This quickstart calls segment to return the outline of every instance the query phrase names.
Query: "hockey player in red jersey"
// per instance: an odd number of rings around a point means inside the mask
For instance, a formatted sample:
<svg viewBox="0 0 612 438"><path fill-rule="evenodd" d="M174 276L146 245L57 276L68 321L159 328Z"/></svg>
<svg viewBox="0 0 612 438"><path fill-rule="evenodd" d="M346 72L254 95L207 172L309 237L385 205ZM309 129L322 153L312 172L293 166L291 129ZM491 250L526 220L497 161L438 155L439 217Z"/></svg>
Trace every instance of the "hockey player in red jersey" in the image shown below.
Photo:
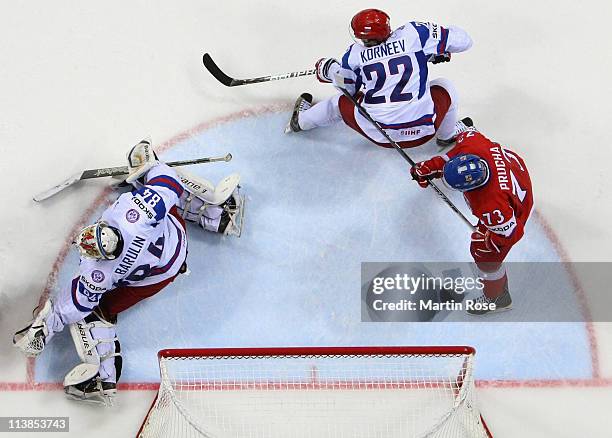
<svg viewBox="0 0 612 438"><path fill-rule="evenodd" d="M469 117L461 122L463 132L458 135L456 146L445 154L416 164L411 170L411 174L421 187L427 187L429 179L442 178L446 185L453 189L463 191L465 199L472 212L478 219L477 230L472 233L470 251L484 283L483 295L475 301L488 305L482 310L468 310L468 313L479 315L492 312L487 309L491 303L495 303L495 311L510 309L512 302L508 287L508 280L503 262L511 248L523 237L525 225L533 208L533 197L531 181L527 168L522 158L515 153L488 139L474 128Z"/></svg>

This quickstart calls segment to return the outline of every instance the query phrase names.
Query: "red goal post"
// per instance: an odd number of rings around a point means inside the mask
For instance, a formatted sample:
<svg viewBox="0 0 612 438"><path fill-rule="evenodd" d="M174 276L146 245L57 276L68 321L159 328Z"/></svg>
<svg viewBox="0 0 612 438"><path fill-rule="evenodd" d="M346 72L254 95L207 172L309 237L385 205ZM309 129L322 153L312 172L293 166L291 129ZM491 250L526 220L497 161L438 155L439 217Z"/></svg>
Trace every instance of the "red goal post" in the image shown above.
<svg viewBox="0 0 612 438"><path fill-rule="evenodd" d="M371 437L492 437L477 408L473 374L474 348L467 346L416 346L412 347L302 347L169 349L158 352L161 378L159 391L138 433L138 437L184 436L223 437L315 437L334 436Z"/></svg>

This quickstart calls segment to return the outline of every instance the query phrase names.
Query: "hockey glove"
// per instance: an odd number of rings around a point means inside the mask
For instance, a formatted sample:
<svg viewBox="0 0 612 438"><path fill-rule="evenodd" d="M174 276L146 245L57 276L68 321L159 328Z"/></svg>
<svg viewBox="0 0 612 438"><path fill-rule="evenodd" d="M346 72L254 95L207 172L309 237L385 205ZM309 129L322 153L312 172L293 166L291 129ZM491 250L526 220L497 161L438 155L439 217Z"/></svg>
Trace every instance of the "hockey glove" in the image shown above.
<svg viewBox="0 0 612 438"><path fill-rule="evenodd" d="M139 178L144 175L153 167L158 164L157 157L152 148L150 139L145 139L132 148L130 150L127 155L129 175L126 179L126 182L131 184Z"/></svg>
<svg viewBox="0 0 612 438"><path fill-rule="evenodd" d="M501 253L500 244L498 236L485 227L481 222L476 230L471 234L472 254L483 256L486 254L494 253Z"/></svg>
<svg viewBox="0 0 612 438"><path fill-rule="evenodd" d="M339 62L333 58L321 58L315 63L316 75L318 80L323 83L329 83L333 82L332 76L333 74L331 67L335 65L338 67L340 66Z"/></svg>
<svg viewBox="0 0 612 438"><path fill-rule="evenodd" d="M410 169L411 176L422 188L426 188L429 184L429 180L442 177L445 161L442 157L438 156L429 160L418 163Z"/></svg>
<svg viewBox="0 0 612 438"><path fill-rule="evenodd" d="M434 54L429 56L428 61L433 64L437 64L441 63L450 62L451 60L451 53L445 53L440 55Z"/></svg>

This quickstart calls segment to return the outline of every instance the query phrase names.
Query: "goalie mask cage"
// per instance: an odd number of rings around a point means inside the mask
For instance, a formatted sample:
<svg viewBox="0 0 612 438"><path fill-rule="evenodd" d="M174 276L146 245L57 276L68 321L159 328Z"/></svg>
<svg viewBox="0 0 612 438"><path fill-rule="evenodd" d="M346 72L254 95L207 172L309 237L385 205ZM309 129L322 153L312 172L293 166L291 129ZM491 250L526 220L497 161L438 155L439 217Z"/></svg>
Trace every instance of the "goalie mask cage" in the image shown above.
<svg viewBox="0 0 612 438"><path fill-rule="evenodd" d="M272 437L295 438L344 437L348 438L401 437L492 437L476 406L473 372L474 348L462 347L342 347L186 349L163 350L158 353L161 378L159 392L138 433L139 437L177 437L238 438Z"/></svg>

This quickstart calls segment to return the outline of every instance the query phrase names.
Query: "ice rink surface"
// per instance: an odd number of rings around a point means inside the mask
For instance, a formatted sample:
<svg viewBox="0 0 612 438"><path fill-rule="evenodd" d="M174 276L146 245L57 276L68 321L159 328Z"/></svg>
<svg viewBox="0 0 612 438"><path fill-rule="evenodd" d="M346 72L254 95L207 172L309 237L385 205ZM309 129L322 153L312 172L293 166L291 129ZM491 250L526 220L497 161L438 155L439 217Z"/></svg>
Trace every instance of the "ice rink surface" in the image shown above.
<svg viewBox="0 0 612 438"><path fill-rule="evenodd" d="M462 224L431 193L419 190L409 179L404 162L394 151L375 147L342 126L287 137L281 133L291 105L298 93L309 90L319 99L334 91L308 78L229 89L217 83L201 66L201 54L207 50L230 75L247 77L308 68L320 56L339 56L348 44L347 23L355 11L372 5L387 9L395 27L413 19L460 25L473 36L475 47L446 65L432 67L431 75L449 77L461 91L461 114L471 116L486 135L520 152L532 173L538 214L533 217L525 238L510 255L513 261L608 261L612 235L608 229L610 179L607 173L608 146L605 142L611 63L605 27L590 25L611 16L611 6L592 2L562 6L554 2L518 2L505 6L482 2L391 5L358 1L329 4L318 0L301 5L279 2L236 1L225 4L187 1L163 5L111 2L86 6L72 2L0 5L3 64L0 79L3 101L0 128L4 245L0 247L0 325L6 341L0 343L0 415L65 415L71 418L71 436L133 436L155 392L133 389L157 378L156 350L167 347L198 346L469 344L477 347L477 376L482 410L495 436L611 437L603 417L612 402L610 332L607 324L447 323L443 324L359 323L360 261L469 260L469 237ZM12 349L11 337L44 292L55 293L75 271L76 254L66 251L75 226L95 218L108 199L104 181L82 184L39 206L30 201L31 195L84 168L123 164L126 149L149 134L168 160L232 152L233 162L190 169L216 182L228 172L241 172L247 201L245 233L240 239L222 238L190 228L190 275L121 316L119 330L126 364L123 382L128 384L116 408L100 409L68 403L54 385L77 360L67 336L58 336L33 367ZM419 160L437 152L432 144L410 153ZM525 284L514 298L532 299Z"/></svg>

